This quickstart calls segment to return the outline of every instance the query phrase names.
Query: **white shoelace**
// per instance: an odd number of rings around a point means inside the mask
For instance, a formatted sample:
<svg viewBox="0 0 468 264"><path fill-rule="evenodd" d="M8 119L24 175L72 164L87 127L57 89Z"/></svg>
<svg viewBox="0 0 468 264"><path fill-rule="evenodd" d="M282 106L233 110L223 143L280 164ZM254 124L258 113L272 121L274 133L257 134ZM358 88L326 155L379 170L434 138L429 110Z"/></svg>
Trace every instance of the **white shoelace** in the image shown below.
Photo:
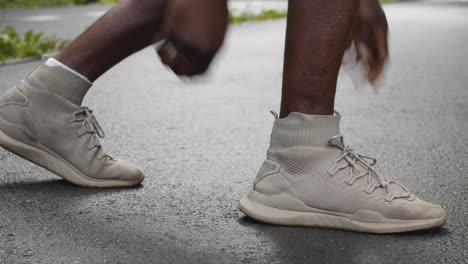
<svg viewBox="0 0 468 264"><path fill-rule="evenodd" d="M99 148L99 151L97 155L98 159L101 159L105 157L112 159L112 157L104 153L102 149L102 146L98 138L104 138L105 134L102 128L93 114L93 111L87 107L83 106L77 111L73 112L73 115L68 119L67 123L76 122L82 122L82 125L77 134L80 137L88 133L92 135L87 147L90 150L94 148Z"/></svg>
<svg viewBox="0 0 468 264"><path fill-rule="evenodd" d="M376 164L377 160L371 157L356 153L351 147L344 145L343 135L339 135L331 138L328 142L329 145L336 147L342 150L342 154L335 162L332 168L328 172L332 177L339 171L348 168L350 177L346 182L347 184L352 185L357 180L363 177L367 176L367 184L366 193L370 194L377 188L385 188L387 195L385 200L390 202L397 198L405 198L409 200L414 200L414 195L410 194L408 190L403 186L393 181L388 180L386 177L378 175L372 166ZM396 195L391 192L390 187L392 183L397 185L403 189L404 193L400 195ZM362 173L357 164L358 164L365 169ZM377 184L371 182L372 178L376 180ZM340 164L343 159L345 162Z"/></svg>

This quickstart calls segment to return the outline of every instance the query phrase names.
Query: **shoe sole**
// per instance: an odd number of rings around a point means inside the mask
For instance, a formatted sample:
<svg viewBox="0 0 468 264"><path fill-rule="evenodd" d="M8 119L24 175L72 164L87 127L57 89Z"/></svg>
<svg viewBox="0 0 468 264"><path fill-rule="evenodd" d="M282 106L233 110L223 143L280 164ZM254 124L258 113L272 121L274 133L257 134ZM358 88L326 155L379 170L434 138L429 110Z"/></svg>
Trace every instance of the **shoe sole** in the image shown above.
<svg viewBox="0 0 468 264"><path fill-rule="evenodd" d="M142 173L138 179L134 181L110 180L103 180L90 178L82 173L76 168L68 162L60 157L56 154L45 147L41 145L41 149L27 144L17 140L9 136L0 129L0 146L13 153L29 161L50 171L68 181L79 186L84 187L106 188L129 187L140 184L144 179L144 174Z"/></svg>
<svg viewBox="0 0 468 264"><path fill-rule="evenodd" d="M438 219L416 220L399 220L383 218L381 222L364 222L351 219L343 214L337 215L332 213L328 214L321 210L317 210L323 213L304 212L284 210L264 205L257 202L248 196L239 201L239 209L248 216L256 220L267 223L277 225L292 226L315 227L337 229L359 232L370 233L397 233L433 229L440 227L445 223L445 215Z"/></svg>

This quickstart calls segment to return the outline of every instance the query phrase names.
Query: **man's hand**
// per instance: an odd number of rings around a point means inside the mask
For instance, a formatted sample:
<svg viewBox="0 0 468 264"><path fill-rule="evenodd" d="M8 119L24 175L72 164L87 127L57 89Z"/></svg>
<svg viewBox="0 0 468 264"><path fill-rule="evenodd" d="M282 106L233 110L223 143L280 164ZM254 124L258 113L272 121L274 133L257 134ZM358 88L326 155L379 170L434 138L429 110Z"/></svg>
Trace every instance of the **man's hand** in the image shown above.
<svg viewBox="0 0 468 264"><path fill-rule="evenodd" d="M168 66L178 75L190 76L203 73L206 71L212 60L223 43L228 23L228 9L226 0L169 0L168 6L163 21L163 26L162 35L157 36L157 40L165 39L163 45L159 48L158 53L163 63Z"/></svg>
<svg viewBox="0 0 468 264"><path fill-rule="evenodd" d="M356 22L353 29L353 38L357 52L357 60L362 60L368 65L368 75L367 77L370 83L375 83L381 74L383 70L388 57L388 23L384 12L378 0L361 0Z"/></svg>

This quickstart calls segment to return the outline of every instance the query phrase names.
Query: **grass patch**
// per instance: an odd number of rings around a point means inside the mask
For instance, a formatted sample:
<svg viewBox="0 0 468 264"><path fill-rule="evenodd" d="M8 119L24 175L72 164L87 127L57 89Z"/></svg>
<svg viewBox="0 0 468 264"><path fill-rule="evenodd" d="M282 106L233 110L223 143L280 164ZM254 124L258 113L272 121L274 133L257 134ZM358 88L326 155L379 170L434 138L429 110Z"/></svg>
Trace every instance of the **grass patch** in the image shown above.
<svg viewBox="0 0 468 264"><path fill-rule="evenodd" d="M287 12L285 11L268 10L264 10L259 14L247 13L243 13L241 14L236 16L231 13L230 16L230 22L234 24L237 24L250 21L256 21L267 20L283 18L287 17Z"/></svg>
<svg viewBox="0 0 468 264"><path fill-rule="evenodd" d="M27 32L22 36L12 27L7 27L0 32L0 62L4 64L6 60L16 58L23 58L37 56L39 56L50 52L62 50L66 45L68 43L53 36L44 37L43 33L35 33L31 30Z"/></svg>
<svg viewBox="0 0 468 264"><path fill-rule="evenodd" d="M97 2L101 4L114 4L120 1L121 0L98 0L95 2Z"/></svg>
<svg viewBox="0 0 468 264"><path fill-rule="evenodd" d="M66 6L70 6L90 4L114 4L120 1L118 0L0 0L0 7L9 9L10 8L30 8L47 7Z"/></svg>
<svg viewBox="0 0 468 264"><path fill-rule="evenodd" d="M0 0L0 7L3 8L34 8L41 7L62 6L68 6L88 4L98 2L97 0Z"/></svg>

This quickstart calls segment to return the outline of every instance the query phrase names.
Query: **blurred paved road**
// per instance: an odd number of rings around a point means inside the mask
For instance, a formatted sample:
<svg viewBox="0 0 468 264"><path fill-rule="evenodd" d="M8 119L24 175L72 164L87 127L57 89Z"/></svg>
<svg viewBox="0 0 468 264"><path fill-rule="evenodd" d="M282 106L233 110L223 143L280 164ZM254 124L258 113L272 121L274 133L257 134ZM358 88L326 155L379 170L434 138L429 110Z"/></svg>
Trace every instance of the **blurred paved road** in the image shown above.
<svg viewBox="0 0 468 264"><path fill-rule="evenodd" d="M337 106L343 115L343 131L349 142L359 151L379 158L379 168L394 179L403 183L422 198L441 204L448 210L448 222L442 230L398 235L371 235L331 230L281 227L261 224L247 218L236 209L237 202L248 190L265 153L273 120L267 110L278 109L280 94L284 20L247 24L232 27L226 47L216 62L210 75L193 83L183 83L161 66L150 48L135 55L113 69L96 83L85 102L92 107L107 133L106 149L111 153L134 162L143 168L148 176L143 186L135 189L104 190L84 189L69 185L53 175L5 151L0 149L0 263L323 263L467 263L468 141L468 31L467 4L391 4L386 7L391 27L392 66L387 76L387 81L378 94L367 91L355 91L346 76L340 79ZM35 64L0 67L0 94L26 74ZM60 33L73 35L84 22L71 15L87 8L71 9L49 9L43 13L66 12L71 21L53 26L65 29ZM29 22L31 26L40 26L39 22Z"/></svg>

